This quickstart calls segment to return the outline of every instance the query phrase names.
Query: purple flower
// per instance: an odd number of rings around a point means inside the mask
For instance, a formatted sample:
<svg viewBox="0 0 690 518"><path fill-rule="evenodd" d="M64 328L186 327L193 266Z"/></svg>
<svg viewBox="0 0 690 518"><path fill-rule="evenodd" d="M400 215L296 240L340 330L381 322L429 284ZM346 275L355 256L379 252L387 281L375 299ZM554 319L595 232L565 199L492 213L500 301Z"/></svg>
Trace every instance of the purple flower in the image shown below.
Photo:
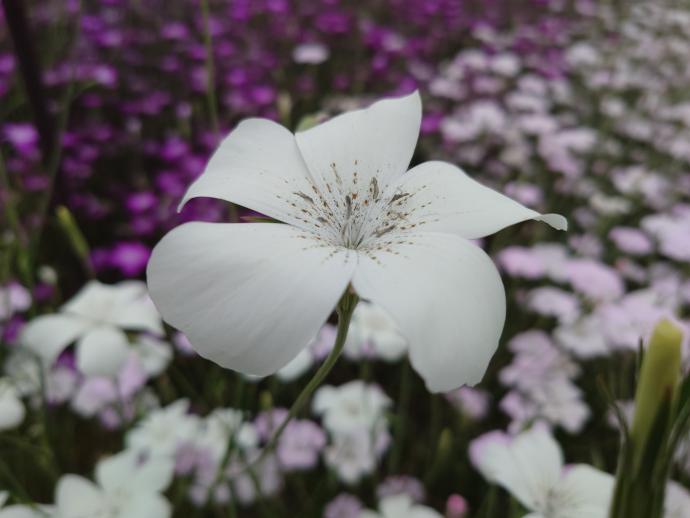
<svg viewBox="0 0 690 518"><path fill-rule="evenodd" d="M140 274L145 270L151 251L149 247L138 242L119 242L112 250L110 256L110 265L119 270L127 277L134 277Z"/></svg>

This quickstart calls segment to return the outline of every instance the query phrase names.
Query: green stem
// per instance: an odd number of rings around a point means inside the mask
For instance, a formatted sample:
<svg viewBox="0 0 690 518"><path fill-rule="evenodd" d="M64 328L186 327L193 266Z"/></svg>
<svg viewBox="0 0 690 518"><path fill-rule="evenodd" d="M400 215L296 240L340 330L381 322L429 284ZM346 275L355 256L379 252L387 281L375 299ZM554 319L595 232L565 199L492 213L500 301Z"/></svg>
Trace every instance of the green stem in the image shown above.
<svg viewBox="0 0 690 518"><path fill-rule="evenodd" d="M397 410L395 420L393 448L390 458L388 468L390 473L397 473L399 469L402 458L404 442L406 437L408 409L412 385L411 386L412 379L410 363L405 359L402 369Z"/></svg>
<svg viewBox="0 0 690 518"><path fill-rule="evenodd" d="M266 455L272 451L275 447L282 434L289 423L303 408L312 394L321 384L336 363L344 347L348 331L351 318L359 299L357 295L347 291L340 300L336 308L338 316L338 322L337 333L335 343L333 348L329 355L306 386L299 395L289 410L288 414L271 438L258 458L252 462L250 466L257 464L264 459Z"/></svg>

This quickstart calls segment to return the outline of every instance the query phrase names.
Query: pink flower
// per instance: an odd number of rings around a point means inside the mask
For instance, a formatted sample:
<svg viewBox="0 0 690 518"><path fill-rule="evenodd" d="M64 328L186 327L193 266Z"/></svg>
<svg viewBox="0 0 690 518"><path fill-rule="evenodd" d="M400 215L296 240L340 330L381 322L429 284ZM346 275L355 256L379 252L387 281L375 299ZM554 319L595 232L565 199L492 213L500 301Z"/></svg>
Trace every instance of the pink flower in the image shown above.
<svg viewBox="0 0 690 518"><path fill-rule="evenodd" d="M453 494L448 497L446 504L446 518L464 518L469 510L469 506L467 502L461 495L457 494Z"/></svg>
<svg viewBox="0 0 690 518"><path fill-rule="evenodd" d="M646 255L652 252L653 248L652 242L644 232L632 227L615 227L609 232L609 237L620 250L631 255Z"/></svg>
<svg viewBox="0 0 690 518"><path fill-rule="evenodd" d="M619 274L613 268L598 261L590 259L571 259L566 264L566 272L570 283L575 290L596 301L615 300L624 294L624 287L623 282Z"/></svg>

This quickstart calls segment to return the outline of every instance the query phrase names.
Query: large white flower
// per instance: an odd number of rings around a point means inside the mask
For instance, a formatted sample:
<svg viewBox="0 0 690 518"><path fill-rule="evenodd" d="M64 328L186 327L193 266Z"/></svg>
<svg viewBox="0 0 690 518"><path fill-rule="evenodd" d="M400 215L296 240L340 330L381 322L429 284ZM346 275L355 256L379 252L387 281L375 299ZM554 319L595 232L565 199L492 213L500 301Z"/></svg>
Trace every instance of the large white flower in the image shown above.
<svg viewBox="0 0 690 518"><path fill-rule="evenodd" d="M96 468L96 484L82 476L68 474L61 477L56 488L56 518L168 518L171 514L171 505L160 493L165 490L172 480L174 464L171 459L160 457L153 457L141 463L137 453L129 450L125 451L99 462Z"/></svg>
<svg viewBox="0 0 690 518"><path fill-rule="evenodd" d="M40 356L47 366L51 366L57 357L70 343L77 341L76 349L77 361L80 370L88 375L114 375L119 371L128 356L129 342L124 330L139 331L146 331L158 334L163 333L160 317L147 294L145 284L137 281L127 281L114 285L106 285L96 281L90 281L69 301L61 307L58 313L40 316L29 322L22 332L21 342Z"/></svg>
<svg viewBox="0 0 690 518"><path fill-rule="evenodd" d="M453 165L442 162L425 162L406 173L420 131L421 103L418 93L401 98L377 102L368 108L346 113L296 135L271 120L246 119L221 143L202 174L190 187L180 205L195 197L220 198L254 210L287 224L267 223L227 224L192 222L170 231L154 249L148 268L149 290L164 319L184 332L199 353L225 367L257 375L272 374L293 359L317 333L349 284L363 298L381 306L397 323L409 343L411 361L431 390L442 391L479 382L498 343L505 317L505 296L500 277L488 255L470 241L524 220L539 219L564 230L567 221L560 215L542 215L480 184Z"/></svg>
<svg viewBox="0 0 690 518"><path fill-rule="evenodd" d="M564 467L562 450L558 444L545 427L537 426L513 438L501 432L490 432L472 442L470 446L470 457L474 465L487 480L506 488L530 513L524 518L606 518L613 491L614 480L612 476L587 465L579 464Z"/></svg>

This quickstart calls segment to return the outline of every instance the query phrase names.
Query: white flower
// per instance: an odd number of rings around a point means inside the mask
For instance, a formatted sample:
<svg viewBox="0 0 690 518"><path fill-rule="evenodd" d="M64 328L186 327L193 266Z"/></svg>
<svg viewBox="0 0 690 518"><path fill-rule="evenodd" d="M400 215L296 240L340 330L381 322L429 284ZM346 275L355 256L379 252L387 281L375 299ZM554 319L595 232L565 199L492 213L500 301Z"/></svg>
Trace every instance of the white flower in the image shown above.
<svg viewBox="0 0 690 518"><path fill-rule="evenodd" d="M313 399L313 409L316 414L322 415L325 428L334 433L356 429L364 429L369 431L383 420L383 413L391 404L391 400L375 385L368 385L360 380L354 380L338 387L328 386L323 386L318 389Z"/></svg>
<svg viewBox="0 0 690 518"><path fill-rule="evenodd" d="M399 494L384 498L379 503L380 512L376 512L367 510L361 512L358 518L442 518L442 515L431 508L424 506L415 504L409 495L405 494Z"/></svg>
<svg viewBox="0 0 690 518"><path fill-rule="evenodd" d="M322 417L324 428L329 432L331 440L323 453L326 464L332 469L343 482L350 484L357 482L363 475L373 472L376 467L379 458L387 448L390 441L384 411L391 406L391 400L375 385L367 385L359 379L337 387L323 386L318 389L313 400L313 411Z"/></svg>
<svg viewBox="0 0 690 518"><path fill-rule="evenodd" d="M44 374L40 361L30 352L23 348L19 347L12 350L6 359L2 369L17 391L22 397L29 396L33 396L40 393L42 383L41 379Z"/></svg>
<svg viewBox="0 0 690 518"><path fill-rule="evenodd" d="M664 518L690 518L690 492L680 484L674 481L668 481L666 488L666 497L664 505Z"/></svg>
<svg viewBox="0 0 690 518"><path fill-rule="evenodd" d="M509 225L529 219L539 219L564 230L567 221L560 215L542 215L480 184L452 164L429 161L405 173L416 144L421 122L421 103L418 93L403 98L381 101L368 108L349 112L295 135L272 121L252 118L241 123L219 146L202 175L190 187L180 205L195 197L220 198L257 211L286 224L262 223L226 224L192 222L172 230L155 248L148 266L149 290L164 319L184 332L199 354L225 367L256 375L273 374L298 354L317 333L350 283L362 298L382 306L396 322L409 343L412 363L432 391L444 391L480 381L499 341L505 315L505 293L497 270L486 254L469 240L489 235Z"/></svg>
<svg viewBox="0 0 690 518"><path fill-rule="evenodd" d="M294 47L292 54L293 59L296 63L305 64L319 64L324 62L329 58L330 54L329 48L319 43L304 43Z"/></svg>
<svg viewBox="0 0 690 518"><path fill-rule="evenodd" d="M243 450L248 451L257 447L259 442L258 434L252 424L245 422L241 411L231 408L226 409L215 409L201 424L200 429L192 440L195 445L209 452L216 462L220 462L227 449L231 437L233 437L233 444Z"/></svg>
<svg viewBox="0 0 690 518"><path fill-rule="evenodd" d="M595 357L608 355L610 351L604 332L604 326L597 312L580 318L576 321L559 325L554 332L554 337L557 343L565 349L573 353L577 357L586 359Z"/></svg>
<svg viewBox="0 0 690 518"><path fill-rule="evenodd" d="M136 451L158 456L171 456L175 454L177 447L184 443L192 442L199 432L200 422L196 416L188 414L189 400L182 399L175 402L162 409L150 412L138 425L127 434L126 439L127 447Z"/></svg>
<svg viewBox="0 0 690 518"><path fill-rule="evenodd" d="M545 428L537 426L513 438L501 432L491 432L473 441L470 446L470 457L474 465L487 480L505 488L526 508L530 511L529 518L606 518L613 489L614 480L612 476L587 465L579 464L564 467L562 452L558 444Z"/></svg>
<svg viewBox="0 0 690 518"><path fill-rule="evenodd" d="M9 498L9 493L5 491L0 491L0 518L49 518L54 516L54 511L51 506L41 505L13 505L5 506L5 505Z"/></svg>
<svg viewBox="0 0 690 518"><path fill-rule="evenodd" d="M171 482L174 468L172 460L158 457L152 457L141 463L137 453L125 449L125 451L99 462L96 468L96 484L80 476L68 474L59 479L56 491L56 518L166 518L171 516L171 505L161 494Z"/></svg>
<svg viewBox="0 0 690 518"><path fill-rule="evenodd" d="M380 358L387 361L397 361L406 353L407 347L406 340L401 334L395 321L379 306L365 302L360 302L357 306L352 317L344 352L345 356L352 359L358 359L362 357L368 357Z"/></svg>
<svg viewBox="0 0 690 518"><path fill-rule="evenodd" d="M145 285L137 281L127 281L114 285L107 285L91 280L82 290L63 306L58 313L40 316L29 322L22 332L21 342L39 355L48 366L52 364L65 347L76 340L77 363L81 371L88 375L113 375L117 373L126 360L129 349L129 342L123 330L146 331L162 334L162 327L160 318L147 295Z"/></svg>
<svg viewBox="0 0 690 518"><path fill-rule="evenodd" d="M331 440L323 452L325 462L336 474L340 480L347 484L353 484L359 481L362 476L372 473L376 469L378 461L387 448L390 442L390 436L385 428L381 426L377 426L371 430L363 427L346 429L335 432L331 431Z"/></svg>
<svg viewBox="0 0 690 518"><path fill-rule="evenodd" d="M7 378L0 378L0 432L4 430L12 429L20 425L24 419L25 415L25 408L15 387L11 384Z"/></svg>

